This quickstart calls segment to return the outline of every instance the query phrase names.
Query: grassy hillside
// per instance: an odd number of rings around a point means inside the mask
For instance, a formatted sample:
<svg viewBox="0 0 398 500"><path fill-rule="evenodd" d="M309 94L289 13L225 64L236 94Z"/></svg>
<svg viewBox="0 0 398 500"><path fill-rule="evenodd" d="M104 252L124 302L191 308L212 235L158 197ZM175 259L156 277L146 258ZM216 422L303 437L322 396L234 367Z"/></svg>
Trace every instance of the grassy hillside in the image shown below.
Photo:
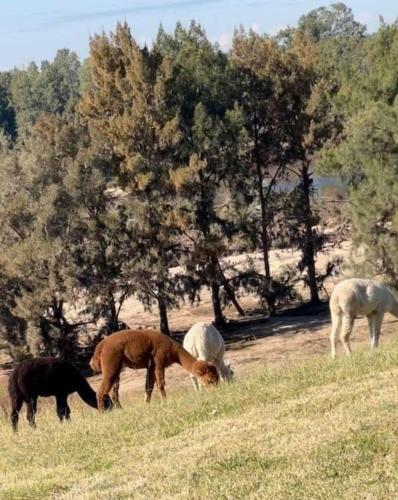
<svg viewBox="0 0 398 500"><path fill-rule="evenodd" d="M125 401L125 409L102 416L73 402L72 422L60 426L53 408L45 408L38 414L38 429L32 432L23 420L19 434L14 437L4 417L0 423L0 499L43 498L91 499L156 498L269 498L276 499L299 498L398 498L398 343L385 345L380 352L372 353L367 350L354 355L352 359L339 359L335 362L322 358L276 370L255 373L250 380L243 380L200 395L188 390L172 395L164 406L157 398L150 407L136 400Z"/></svg>

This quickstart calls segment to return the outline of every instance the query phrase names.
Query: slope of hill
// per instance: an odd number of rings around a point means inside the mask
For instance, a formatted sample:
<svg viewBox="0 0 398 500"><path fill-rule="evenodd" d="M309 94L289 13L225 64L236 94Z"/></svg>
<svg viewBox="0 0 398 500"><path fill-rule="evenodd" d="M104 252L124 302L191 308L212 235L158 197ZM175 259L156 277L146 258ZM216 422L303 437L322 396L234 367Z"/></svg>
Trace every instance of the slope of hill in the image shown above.
<svg viewBox="0 0 398 500"><path fill-rule="evenodd" d="M34 432L23 422L18 435L13 435L4 417L0 422L0 497L6 499L22 498L107 499L142 498L392 498L398 497L398 431L397 420L398 398L398 342L386 341L380 352L359 351L351 359L341 358L333 362L320 355L304 362L293 361L289 366L257 370L231 385L224 385L215 390L196 394L191 390L181 389L171 394L166 405L156 399L149 407L136 397L126 402L123 410L101 415L74 402L71 423L59 425L53 408L43 408L38 417L38 427Z"/></svg>

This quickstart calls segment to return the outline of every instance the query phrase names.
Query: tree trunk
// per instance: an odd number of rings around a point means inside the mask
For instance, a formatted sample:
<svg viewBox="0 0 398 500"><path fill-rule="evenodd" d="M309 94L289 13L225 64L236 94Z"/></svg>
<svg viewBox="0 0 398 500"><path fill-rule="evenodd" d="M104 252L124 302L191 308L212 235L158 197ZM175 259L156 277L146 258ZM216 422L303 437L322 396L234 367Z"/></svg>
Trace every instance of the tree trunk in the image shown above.
<svg viewBox="0 0 398 500"><path fill-rule="evenodd" d="M261 228L260 235L264 269L265 282L267 287L269 287L271 283L271 273L269 259L268 225L267 214L267 202L264 193L263 185L264 177L262 169L262 161L259 150L259 126L256 111L254 117L254 149L253 153L257 175L258 189L261 213ZM275 315L275 310L274 301L266 300L270 316Z"/></svg>
<svg viewBox="0 0 398 500"><path fill-rule="evenodd" d="M163 297L159 297L158 300L158 305L160 321L160 331L164 334L170 336L170 333L168 321L167 308L164 300Z"/></svg>
<svg viewBox="0 0 398 500"><path fill-rule="evenodd" d="M311 175L309 172L309 168L308 164L304 164L302 168L303 196L304 194L304 214L305 236L306 239L303 250L304 256L304 261L307 268L308 283L310 291L311 303L319 303L319 295L316 278L315 257L315 252L312 226L313 216L311 208Z"/></svg>
<svg viewBox="0 0 398 500"><path fill-rule="evenodd" d="M261 244L263 256L264 269L264 273L267 280L271 281L271 276L269 260L269 249L268 236L267 219L266 202L263 189L263 183L264 179L261 167L258 163L256 167L257 168L258 188L260 204L261 212Z"/></svg>
<svg viewBox="0 0 398 500"><path fill-rule="evenodd" d="M222 329L226 327L226 323L222 311L220 296L219 292L220 288L217 277L219 273L217 268L218 260L216 255L210 255L207 264L209 275L210 275L209 280L210 284L215 323L216 327ZM199 207L197 215L199 227L205 238L210 234L210 220L208 196L206 190L206 181L203 177L203 173L199 172L200 186L200 198Z"/></svg>
<svg viewBox="0 0 398 500"><path fill-rule="evenodd" d="M235 292L228 282L222 269L219 261L217 258L217 266L221 282L228 296L235 307L239 315L243 317L245 316L245 313L236 298Z"/></svg>
<svg viewBox="0 0 398 500"><path fill-rule="evenodd" d="M263 259L264 269L264 274L267 288L271 283L271 273L269 259L268 225L267 216L267 203L264 195L263 186L263 180L264 180L262 172L260 165L257 165L258 187L261 211L261 243ZM275 308L274 301L266 299L270 317L271 316L274 316L276 311Z"/></svg>
<svg viewBox="0 0 398 500"><path fill-rule="evenodd" d="M213 308L215 321L215 326L220 329L226 329L226 323L222 311L221 303L219 293L219 286L217 282L213 280L211 283L211 291Z"/></svg>
<svg viewBox="0 0 398 500"><path fill-rule="evenodd" d="M59 330L58 345L58 350L63 359L69 360L74 358L75 353L75 349L74 326L70 324L67 320L64 315L64 300L57 301L54 297L52 307L53 317L53 321L48 321L48 324L58 329Z"/></svg>
<svg viewBox="0 0 398 500"><path fill-rule="evenodd" d="M108 329L109 333L112 333L118 331L119 329L118 313L115 302L114 296L112 292L109 292L109 314Z"/></svg>

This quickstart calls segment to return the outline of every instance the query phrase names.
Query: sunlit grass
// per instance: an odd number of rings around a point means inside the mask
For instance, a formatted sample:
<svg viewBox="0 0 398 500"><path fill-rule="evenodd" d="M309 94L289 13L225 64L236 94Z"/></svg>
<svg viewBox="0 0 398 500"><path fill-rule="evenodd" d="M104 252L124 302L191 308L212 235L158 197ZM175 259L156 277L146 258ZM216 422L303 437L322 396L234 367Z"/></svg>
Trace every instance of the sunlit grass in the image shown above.
<svg viewBox="0 0 398 500"><path fill-rule="evenodd" d="M255 372L250 378L200 394L187 390L171 393L165 405L156 398L149 407L141 399L124 397L124 409L103 415L73 401L71 423L60 425L52 407L43 408L37 416L38 429L31 431L22 415L19 433L14 436L4 416L0 422L0 498L72 498L76 499L169 498L394 498L398 497L398 343L391 343L378 352L363 351L356 353L351 359L341 358L333 362L324 357L274 370Z"/></svg>

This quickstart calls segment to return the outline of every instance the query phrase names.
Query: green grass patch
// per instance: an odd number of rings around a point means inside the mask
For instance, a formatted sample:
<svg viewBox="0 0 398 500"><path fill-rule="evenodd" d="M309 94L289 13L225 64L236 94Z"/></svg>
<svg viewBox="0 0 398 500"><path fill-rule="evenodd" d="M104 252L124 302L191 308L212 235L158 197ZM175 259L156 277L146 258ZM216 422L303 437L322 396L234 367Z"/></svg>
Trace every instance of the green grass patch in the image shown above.
<svg viewBox="0 0 398 500"><path fill-rule="evenodd" d="M37 430L30 429L21 414L20 432L14 435L5 416L0 418L0 499L43 498L121 499L140 498L335 498L398 498L398 343L390 343L377 352L361 351L350 359L340 358L333 362L324 357L271 370L263 370L233 384L225 384L214 390L197 394L191 390L182 390L170 395L166 405L156 398L150 406L124 396L124 409L101 415L73 400L72 422L59 424L54 408L44 408L37 416Z"/></svg>

